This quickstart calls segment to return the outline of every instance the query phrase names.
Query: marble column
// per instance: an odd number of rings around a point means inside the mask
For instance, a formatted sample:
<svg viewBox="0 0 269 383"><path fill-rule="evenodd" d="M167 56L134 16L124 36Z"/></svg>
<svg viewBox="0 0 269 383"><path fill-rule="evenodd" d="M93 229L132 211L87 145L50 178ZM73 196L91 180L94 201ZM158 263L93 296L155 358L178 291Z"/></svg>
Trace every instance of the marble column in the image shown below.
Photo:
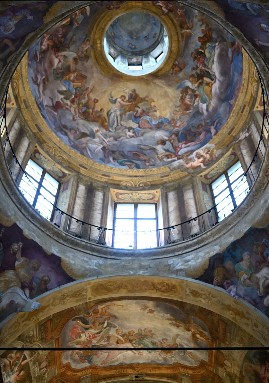
<svg viewBox="0 0 269 383"><path fill-rule="evenodd" d="M163 204L164 198L163 198L164 193L162 189L161 190L160 197L157 203L157 215L158 229L162 229L168 225L163 222L168 222L166 221L168 220L164 221L164 208ZM158 246L163 246L167 241L167 230L158 230L157 233L157 240ZM166 214L167 212L167 203L166 205Z"/></svg>
<svg viewBox="0 0 269 383"><path fill-rule="evenodd" d="M255 162L253 162L250 168L249 167L250 163L251 164L254 154L251 150L249 145L247 141L247 139L243 140L242 140L239 145L242 157L243 157L245 164L247 170L248 168L249 168L248 172L248 177L252 184L256 179L258 174L258 170L256 165Z"/></svg>
<svg viewBox="0 0 269 383"><path fill-rule="evenodd" d="M20 124L18 120L16 120L12 126L8 127L9 135L9 141L6 138L4 145L4 152L6 160L10 163L13 157L11 148L10 144L11 144L15 152L16 146L15 144L19 135L21 128ZM4 131L3 140L6 136L5 133L5 129Z"/></svg>
<svg viewBox="0 0 269 383"><path fill-rule="evenodd" d="M10 170L11 170L13 179L16 180L20 173L21 167L20 169L20 164L22 167L26 156L28 156L27 158L27 162L31 153L28 149L30 141L26 135L24 135L21 139L19 144L17 148L16 149L16 156L18 163L14 162Z"/></svg>
<svg viewBox="0 0 269 383"><path fill-rule="evenodd" d="M206 197L205 197L208 193L208 188L207 190L208 185L202 183L202 181L197 177L192 180L193 182L193 192L195 196L195 200L197 209L197 215L202 215L197 219L199 219L199 223L200 231L203 232L210 228L212 226L210 220L211 216L209 213L205 213L208 209L212 207L213 203L214 202L211 202L209 207L206 203Z"/></svg>
<svg viewBox="0 0 269 383"><path fill-rule="evenodd" d="M266 149L264 144L264 140L263 138L260 142L261 129L258 128L255 122L252 122L250 129L253 142L255 146L255 148L257 148L259 144L258 154L261 160L264 158Z"/></svg>
<svg viewBox="0 0 269 383"><path fill-rule="evenodd" d="M167 194L168 208L168 212L169 226L173 226L179 224L181 221L179 206L178 195L177 190L173 190L175 191L168 191ZM180 226L175 226L175 229L171 229L170 234L171 238L171 242L181 240L182 238L181 226L179 225Z"/></svg>
<svg viewBox="0 0 269 383"><path fill-rule="evenodd" d="M71 200L72 186L74 182L74 177L66 181L62 183L61 182L60 189L56 202L57 208L61 209L59 210L56 209L54 214L53 221L56 226L61 228L62 230L66 231L68 222L68 216L67 216L61 212L67 213L69 211Z"/></svg>
<svg viewBox="0 0 269 383"><path fill-rule="evenodd" d="M69 230L73 233L79 236L83 235L82 234L82 226L81 222L77 222L76 220L84 221L84 216L86 200L87 190L86 186L80 183L79 182L77 189L75 199L75 203L74 203L72 215L74 218L71 219L71 222L69 226Z"/></svg>
<svg viewBox="0 0 269 383"><path fill-rule="evenodd" d="M95 190L93 195L93 199L91 207L91 223L96 226L101 226L102 213L104 198L104 192L101 190ZM98 240L99 235L100 231L96 228L92 226L90 236L91 240Z"/></svg>
<svg viewBox="0 0 269 383"><path fill-rule="evenodd" d="M197 211L195 198L192 183L191 184L187 184L183 186L183 191L185 208L186 212L187 219L189 219L197 217ZM200 231L198 219L195 221L192 220L189 224L190 226L190 234L191 236L196 234Z"/></svg>
<svg viewBox="0 0 269 383"><path fill-rule="evenodd" d="M105 225L106 226L108 230L106 232L106 243L108 246L112 246L113 238L113 230L110 229L113 229L114 208L114 202L111 194L109 191L107 198L108 198L107 215L107 219Z"/></svg>

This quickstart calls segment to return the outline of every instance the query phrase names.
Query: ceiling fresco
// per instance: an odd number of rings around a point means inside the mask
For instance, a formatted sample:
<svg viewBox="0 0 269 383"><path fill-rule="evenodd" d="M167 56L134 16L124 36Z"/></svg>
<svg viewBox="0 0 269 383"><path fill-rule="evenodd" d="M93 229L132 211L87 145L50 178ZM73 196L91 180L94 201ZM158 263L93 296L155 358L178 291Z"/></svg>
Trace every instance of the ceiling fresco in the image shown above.
<svg viewBox="0 0 269 383"><path fill-rule="evenodd" d="M0 330L4 320L10 315L20 311L30 311L38 309L41 305L34 300L36 297L62 285L74 281L61 267L61 258L52 254L48 256L41 246L27 236L15 223L9 227L0 225L0 289L1 293L0 308Z"/></svg>
<svg viewBox="0 0 269 383"><path fill-rule="evenodd" d="M130 348L130 351L122 351L114 350L106 352L95 352L87 358L79 357L78 353L67 351L63 353L62 361L65 363L69 362L73 368L78 369L90 365L99 365L104 366L121 364L140 363L172 364L179 363L186 366L197 366L202 362L209 362L208 351L202 350L187 352L171 352L168 356L166 352L136 351L136 348L169 347L207 347L211 342L211 337L208 329L204 322L194 317L186 315L183 311L176 307L166 303L142 301L124 301L112 301L107 304L97 305L83 315L76 316L69 320L61 332L60 343L61 347L101 347Z"/></svg>
<svg viewBox="0 0 269 383"><path fill-rule="evenodd" d="M51 0L52 1L24 2L17 2L11 5L9 4L8 8L0 11L0 47L1 51L0 60L0 72L9 61L12 54L14 54L23 43L27 35L40 27L43 23L43 18L55 1Z"/></svg>
<svg viewBox="0 0 269 383"><path fill-rule="evenodd" d="M179 3L173 3L173 12L167 12L163 2L149 2L153 12L165 18L173 18L181 41L176 59L165 73L132 78L114 72L109 76L102 73L94 58L95 50L91 37L91 33L97 16L114 7L119 9L124 2L98 2L79 10L45 33L28 51L28 76L31 90L40 111L48 126L63 142L76 151L97 163L120 169L150 169L164 166L189 172L202 170L216 161L221 153L211 142L218 134L229 118L239 94L242 81L243 59L241 46L230 34L205 15ZM132 42L137 34L132 33ZM138 44L141 39L140 34L137 38ZM146 16L141 12L142 19ZM142 39L147 40L147 34ZM131 32L136 30L130 27Z"/></svg>
<svg viewBox="0 0 269 383"><path fill-rule="evenodd" d="M106 36L110 44L117 50L132 57L135 53L140 55L152 50L158 46L163 34L163 26L159 20L149 13L139 11L141 12L130 12L123 15L114 20L106 32Z"/></svg>
<svg viewBox="0 0 269 383"><path fill-rule="evenodd" d="M244 368L242 364L244 354L237 353L237 359L230 351L194 350L144 350L144 348L195 347L221 346L227 343L239 345L255 344L254 338L230 321L215 313L191 304L166 300L134 299L108 300L95 304L89 302L72 307L51 316L35 325L19 336L14 345L27 348L39 347L39 351L8 351L1 355L0 360L4 383L16 380L18 374L22 382L33 382L75 381L82 382L82 377L91 376L93 380L96 375L101 380L114 378L141 374L144 378L159 377L166 378L173 374L176 382L180 373L189 376L189 383L199 381L203 377L208 382L221 382L226 375L232 383ZM54 347L63 348L63 350L48 350ZM94 351L86 350L91 347L97 347ZM104 350L105 347L115 348L111 350ZM45 346L47 350L41 350Z"/></svg>
<svg viewBox="0 0 269 383"><path fill-rule="evenodd" d="M254 350L247 353L245 357L242 365L240 377L240 381L247 383L253 382L257 383L268 382L269 376L269 351L263 350Z"/></svg>
<svg viewBox="0 0 269 383"><path fill-rule="evenodd" d="M209 265L205 272L199 278L201 281L224 288L230 295L237 299L243 299L269 317L269 236L268 227L263 229L251 228L239 239L233 242L226 248L224 252L216 254L210 258Z"/></svg>
<svg viewBox="0 0 269 383"><path fill-rule="evenodd" d="M82 262L76 262L52 254L48 255L37 242L29 238L30 234L24 231L15 224L9 226L0 224L0 289L1 293L0 312L0 331L5 324L5 320L13 314L20 311L40 310L40 296L64 286L75 280L79 281L90 278L104 278L108 276L118 276L121 269L121 275L133 275L137 274L152 275L164 275L175 278L186 277L194 277L203 282L221 288L234 298L246 302L268 318L269 314L269 232L268 228L251 228L239 239L232 242L222 253L215 253L210 257L208 266L206 270L192 267L183 273L179 257L154 260L135 258L124 258L125 269L122 269L122 260L104 259L91 256ZM135 193L130 193L114 189L112 193L113 199L119 202L132 201L132 197L137 198ZM158 195L157 191L144 191L144 200L154 200Z"/></svg>
<svg viewBox="0 0 269 383"><path fill-rule="evenodd" d="M224 12L224 16L229 22L240 30L248 40L252 43L254 47L260 51L266 62L268 62L269 54L269 44L268 40L269 32L269 6L268 1L259 2L251 1L223 0L214 0Z"/></svg>

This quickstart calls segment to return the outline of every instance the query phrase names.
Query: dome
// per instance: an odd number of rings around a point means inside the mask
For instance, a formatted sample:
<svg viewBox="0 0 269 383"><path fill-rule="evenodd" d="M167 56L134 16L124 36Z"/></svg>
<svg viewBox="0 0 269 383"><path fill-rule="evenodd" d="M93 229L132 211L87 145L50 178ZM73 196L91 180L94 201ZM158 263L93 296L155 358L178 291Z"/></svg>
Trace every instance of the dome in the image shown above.
<svg viewBox="0 0 269 383"><path fill-rule="evenodd" d="M192 174L199 174L217 163L233 145L233 138L242 128L244 120L235 125L242 99L251 98L250 89L244 79L248 78L252 64L244 50L232 35L206 15L185 5L179 4L176 13L171 12L164 14L160 4L146 2L142 11L134 1L108 10L106 3L97 2L89 7L81 8L78 16L69 16L50 29L33 44L22 64L22 91L26 93L37 123L44 132L43 138L69 154L69 160L90 169L93 176L95 172L127 178L130 170L140 176L149 172L159 180L161 176L169 174L175 179Z"/></svg>
<svg viewBox="0 0 269 383"><path fill-rule="evenodd" d="M267 109L268 69L265 62L268 57L268 6L231 0L198 1L161 1L3 2L0 14L0 47L1 97L9 84L0 113L1 132L0 169L0 374L4 383L130 383L134 381L148 383L266 383L268 379L269 285L268 113ZM125 248L121 241L124 231L127 238Z"/></svg>

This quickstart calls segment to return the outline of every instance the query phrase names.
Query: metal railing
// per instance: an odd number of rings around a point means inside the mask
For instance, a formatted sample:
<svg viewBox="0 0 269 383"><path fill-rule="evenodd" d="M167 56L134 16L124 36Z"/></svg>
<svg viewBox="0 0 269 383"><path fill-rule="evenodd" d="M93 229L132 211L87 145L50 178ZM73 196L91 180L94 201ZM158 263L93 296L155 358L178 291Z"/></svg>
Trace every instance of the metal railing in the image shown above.
<svg viewBox="0 0 269 383"><path fill-rule="evenodd" d="M158 247L178 242L182 242L190 239L202 234L218 224L219 224L218 214L221 211L217 208L226 200L227 196L216 204L212 205L209 209L195 217L190 217L186 220L177 224L161 228L156 229ZM67 213L60 209L57 204L53 204L53 213L51 221L55 226L72 236L97 244L107 246L107 236L112 238L114 229L100 226L86 222ZM258 73L261 85L263 101L263 113L261 131L256 149L251 162L242 176L242 181L248 183L248 189L243 191L246 196L254 185L263 162L268 142L269 118L269 105L267 92L260 75ZM6 108L7 92L6 97L0 110L0 117L1 139L7 167L13 179L18 187L18 177L14 177L13 170L15 165L19 166L20 170L20 175L27 175L17 158L11 142L6 121ZM152 233L152 230L144 230L143 233ZM10 148L10 151L7 150L7 144ZM31 181L31 176L27 178ZM65 221L65 226L61 223ZM124 230L121 234L124 235ZM64 216L66 220L63 220Z"/></svg>

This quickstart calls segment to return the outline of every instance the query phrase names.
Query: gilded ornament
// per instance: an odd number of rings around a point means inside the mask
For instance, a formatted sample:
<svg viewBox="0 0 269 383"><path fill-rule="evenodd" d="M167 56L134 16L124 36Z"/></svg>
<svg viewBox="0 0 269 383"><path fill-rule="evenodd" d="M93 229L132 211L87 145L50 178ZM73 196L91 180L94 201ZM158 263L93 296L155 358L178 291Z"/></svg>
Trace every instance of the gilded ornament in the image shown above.
<svg viewBox="0 0 269 383"><path fill-rule="evenodd" d="M138 202L136 203L143 202L153 202L157 203L159 199L160 195L160 189L155 190L151 190L143 191L145 190L137 191L130 191L114 189L110 189L110 192L112 196L114 202Z"/></svg>
<svg viewBox="0 0 269 383"><path fill-rule="evenodd" d="M142 179L134 179L132 180L128 180L120 182L120 186L125 187L129 187L133 188L140 187L149 187L151 185L149 181L146 181Z"/></svg>

